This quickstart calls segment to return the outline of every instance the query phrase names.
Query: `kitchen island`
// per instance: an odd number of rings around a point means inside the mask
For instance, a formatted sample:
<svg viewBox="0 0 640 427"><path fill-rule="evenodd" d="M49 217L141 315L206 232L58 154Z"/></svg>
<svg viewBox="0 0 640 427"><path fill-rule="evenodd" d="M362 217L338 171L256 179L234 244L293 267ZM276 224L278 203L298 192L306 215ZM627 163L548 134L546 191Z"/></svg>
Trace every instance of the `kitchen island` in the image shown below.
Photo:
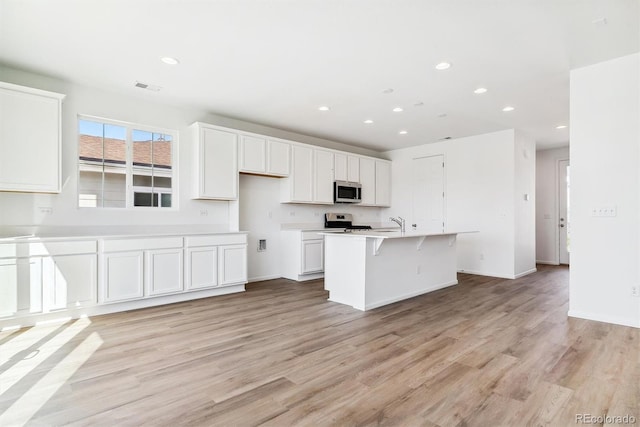
<svg viewBox="0 0 640 427"><path fill-rule="evenodd" d="M329 300L348 305L364 311L457 284L456 251L456 239L459 232L436 233L369 230L339 233L322 233L325 238L325 288L329 293Z"/></svg>

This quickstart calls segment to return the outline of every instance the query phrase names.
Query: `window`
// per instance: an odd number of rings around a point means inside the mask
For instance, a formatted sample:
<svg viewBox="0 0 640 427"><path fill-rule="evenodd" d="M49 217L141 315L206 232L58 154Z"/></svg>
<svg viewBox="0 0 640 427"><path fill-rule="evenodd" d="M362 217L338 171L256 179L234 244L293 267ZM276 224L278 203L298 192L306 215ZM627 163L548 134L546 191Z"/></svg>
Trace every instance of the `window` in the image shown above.
<svg viewBox="0 0 640 427"><path fill-rule="evenodd" d="M86 117L80 117L78 121L79 137L79 190L78 203L79 207L136 208L140 207L155 208L169 208L173 206L175 192L175 133L171 131L153 129L143 126Z"/></svg>

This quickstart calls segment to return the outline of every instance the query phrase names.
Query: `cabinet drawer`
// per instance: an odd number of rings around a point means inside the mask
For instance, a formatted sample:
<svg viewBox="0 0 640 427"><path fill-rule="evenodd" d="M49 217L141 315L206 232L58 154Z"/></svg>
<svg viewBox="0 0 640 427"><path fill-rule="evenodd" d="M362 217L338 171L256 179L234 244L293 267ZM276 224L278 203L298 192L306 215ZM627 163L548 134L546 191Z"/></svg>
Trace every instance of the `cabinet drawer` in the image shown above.
<svg viewBox="0 0 640 427"><path fill-rule="evenodd" d="M93 240L89 241L80 241L58 242L29 243L29 251L31 256L44 256L67 255L97 253L97 241Z"/></svg>
<svg viewBox="0 0 640 427"><path fill-rule="evenodd" d="M110 252L133 251L145 250L162 249L181 248L183 245L183 237L167 237L165 238L128 239L103 240L103 252Z"/></svg>
<svg viewBox="0 0 640 427"><path fill-rule="evenodd" d="M206 235L190 236L185 238L185 246L189 247L216 246L221 245L246 244L246 234L230 234L226 235Z"/></svg>
<svg viewBox="0 0 640 427"><path fill-rule="evenodd" d="M302 234L302 239L303 241L308 240L314 240L323 239L323 236L319 234L323 231L303 231Z"/></svg>

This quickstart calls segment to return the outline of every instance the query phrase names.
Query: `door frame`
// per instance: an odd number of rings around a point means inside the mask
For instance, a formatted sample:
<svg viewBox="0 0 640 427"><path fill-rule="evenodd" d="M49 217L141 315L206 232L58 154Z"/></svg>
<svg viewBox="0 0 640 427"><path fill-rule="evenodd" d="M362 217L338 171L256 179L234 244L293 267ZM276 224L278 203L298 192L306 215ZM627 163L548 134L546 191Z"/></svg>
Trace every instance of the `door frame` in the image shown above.
<svg viewBox="0 0 640 427"><path fill-rule="evenodd" d="M555 158L555 205L554 209L555 231L555 255L554 259L555 265L560 265L560 227L558 226L559 222L559 170L560 162L565 161L569 162L570 166L570 158L568 157ZM569 207L569 199L567 196L567 207Z"/></svg>

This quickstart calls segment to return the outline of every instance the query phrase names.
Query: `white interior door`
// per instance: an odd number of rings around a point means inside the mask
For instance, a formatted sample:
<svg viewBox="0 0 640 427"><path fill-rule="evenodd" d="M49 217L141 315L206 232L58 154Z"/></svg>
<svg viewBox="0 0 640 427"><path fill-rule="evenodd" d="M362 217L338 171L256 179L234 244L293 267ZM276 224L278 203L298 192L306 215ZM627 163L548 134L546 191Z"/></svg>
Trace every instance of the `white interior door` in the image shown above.
<svg viewBox="0 0 640 427"><path fill-rule="evenodd" d="M569 160L560 160L558 163L558 207L559 251L559 263L568 265L570 262L570 221L569 198L570 179L569 178L570 165Z"/></svg>
<svg viewBox="0 0 640 427"><path fill-rule="evenodd" d="M419 231L434 232L443 232L445 220L444 215L444 156L441 155L413 159L413 221L417 226Z"/></svg>

